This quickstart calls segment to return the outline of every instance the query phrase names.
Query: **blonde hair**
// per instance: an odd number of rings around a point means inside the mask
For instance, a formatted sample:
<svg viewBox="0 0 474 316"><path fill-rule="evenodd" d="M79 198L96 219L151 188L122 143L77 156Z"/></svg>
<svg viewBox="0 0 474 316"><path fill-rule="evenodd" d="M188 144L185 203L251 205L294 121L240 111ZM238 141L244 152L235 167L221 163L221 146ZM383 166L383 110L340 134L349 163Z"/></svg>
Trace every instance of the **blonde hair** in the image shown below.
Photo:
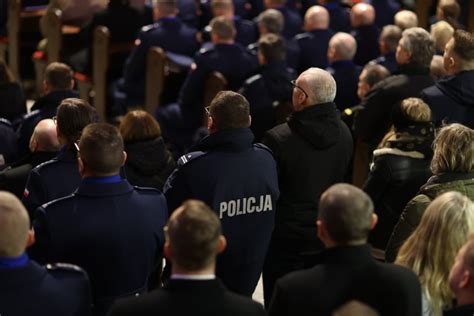
<svg viewBox="0 0 474 316"><path fill-rule="evenodd" d="M474 131L466 126L456 123L449 125L442 128L436 137L434 143L434 154L431 163L431 170L434 174L438 174L446 172L453 172L466 173L474 170Z"/></svg>
<svg viewBox="0 0 474 316"><path fill-rule="evenodd" d="M474 232L474 205L471 200L458 192L448 192L439 196L428 206L423 215L420 224L402 246L399 252L395 263L411 269L417 274L432 306L435 316L441 315L442 309L446 306L451 307L454 296L448 285L449 273L459 249L465 244L468 239L469 234Z"/></svg>
<svg viewBox="0 0 474 316"><path fill-rule="evenodd" d="M440 21L430 26L432 27L431 28L431 34L435 43L435 46L438 51L444 52L445 48L445 46L453 36L454 32L454 28L448 23L445 21Z"/></svg>
<svg viewBox="0 0 474 316"><path fill-rule="evenodd" d="M407 117L410 121L417 122L431 122L432 117L430 108L422 99L413 97L405 99L401 102L401 107L402 111Z"/></svg>

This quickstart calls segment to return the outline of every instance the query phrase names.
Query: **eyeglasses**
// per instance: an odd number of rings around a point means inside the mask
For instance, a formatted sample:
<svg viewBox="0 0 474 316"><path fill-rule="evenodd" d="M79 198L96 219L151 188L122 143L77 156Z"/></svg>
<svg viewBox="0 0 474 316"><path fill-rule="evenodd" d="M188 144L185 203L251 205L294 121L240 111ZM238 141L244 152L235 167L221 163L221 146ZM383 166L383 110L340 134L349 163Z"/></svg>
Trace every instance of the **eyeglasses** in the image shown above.
<svg viewBox="0 0 474 316"><path fill-rule="evenodd" d="M207 116L210 117L211 115L210 110L210 106L208 106L204 108Z"/></svg>
<svg viewBox="0 0 474 316"><path fill-rule="evenodd" d="M308 95L304 89L297 85L296 84L296 80L291 80L290 82L293 87L298 89L302 91L304 94L307 99L308 97Z"/></svg>

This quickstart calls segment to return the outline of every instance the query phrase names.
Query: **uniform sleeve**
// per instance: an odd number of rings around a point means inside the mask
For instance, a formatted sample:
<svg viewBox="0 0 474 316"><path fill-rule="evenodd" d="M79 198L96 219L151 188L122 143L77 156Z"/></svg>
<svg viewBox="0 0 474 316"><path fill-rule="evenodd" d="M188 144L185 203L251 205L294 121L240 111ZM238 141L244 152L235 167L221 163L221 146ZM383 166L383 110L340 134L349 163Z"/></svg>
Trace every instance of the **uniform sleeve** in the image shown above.
<svg viewBox="0 0 474 316"><path fill-rule="evenodd" d="M288 316L293 314L288 311L287 295L284 289L281 284L281 281L277 281L276 285L275 286L272 298L268 312L268 316Z"/></svg>
<svg viewBox="0 0 474 316"><path fill-rule="evenodd" d="M28 178L22 201L28 211L30 218L31 223L33 223L36 209L44 203L47 202L45 197L46 197L45 187L42 183L40 175L36 169L33 169L30 174Z"/></svg>
<svg viewBox="0 0 474 316"><path fill-rule="evenodd" d="M204 83L210 71L203 61L201 55L197 53L194 60L195 62L195 67L196 68L192 67L188 74L186 79L180 91L179 97L180 105L186 108L191 108L197 104L200 105L202 104L203 95Z"/></svg>
<svg viewBox="0 0 474 316"><path fill-rule="evenodd" d="M424 195L418 195L409 202L402 213L398 222L396 225L388 243L385 253L387 262L394 262L400 248L416 228L420 222L423 214L426 208L431 201L428 196Z"/></svg>
<svg viewBox="0 0 474 316"><path fill-rule="evenodd" d="M374 160L374 164L372 169L369 174L367 181L364 185L363 190L370 196L376 206L379 200L383 196L390 181L391 177L389 170L389 166L383 157L379 157Z"/></svg>
<svg viewBox="0 0 474 316"><path fill-rule="evenodd" d="M33 228L35 235L35 242L32 247L28 249L28 253L33 259L42 264L45 264L50 259L47 252L50 247L50 240L51 240L47 224L47 218L45 210L41 207L35 212L35 219L33 223Z"/></svg>
<svg viewBox="0 0 474 316"><path fill-rule="evenodd" d="M164 190L169 212L169 216L177 208L187 199L191 198L191 193L190 186L188 181L187 176L182 169L178 167L179 168L175 169L168 179L165 185Z"/></svg>
<svg viewBox="0 0 474 316"><path fill-rule="evenodd" d="M134 48L129 57L126 63L124 71L124 78L126 82L139 82L143 81L146 65L147 55L150 45L145 32L141 32L139 35L139 44Z"/></svg>
<svg viewBox="0 0 474 316"><path fill-rule="evenodd" d="M90 285L89 280L86 273L84 273L84 278L82 282L81 283L79 291L79 298L80 302L79 305L79 309L76 314L73 315L78 316L91 316L92 314L92 302Z"/></svg>

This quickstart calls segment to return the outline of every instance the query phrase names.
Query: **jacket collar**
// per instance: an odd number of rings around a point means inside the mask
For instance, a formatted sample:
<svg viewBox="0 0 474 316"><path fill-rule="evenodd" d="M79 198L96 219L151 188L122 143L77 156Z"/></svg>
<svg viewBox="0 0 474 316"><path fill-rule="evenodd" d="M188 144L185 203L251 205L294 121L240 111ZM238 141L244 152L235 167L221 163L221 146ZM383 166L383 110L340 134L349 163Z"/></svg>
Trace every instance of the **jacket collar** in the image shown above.
<svg viewBox="0 0 474 316"><path fill-rule="evenodd" d="M227 151L234 151L238 152L251 147L254 139L254 135L249 128L238 128L236 129L231 129L219 131L213 133L202 139L200 143L196 146L195 150L200 151L218 150Z"/></svg>
<svg viewBox="0 0 474 316"><path fill-rule="evenodd" d="M64 145L60 150L56 158L58 161L71 162L77 162L77 156L74 150L68 146L66 145Z"/></svg>
<svg viewBox="0 0 474 316"><path fill-rule="evenodd" d="M172 279L169 280L165 283L164 288L166 290L194 290L203 293L209 293L207 294L216 293L223 293L226 288L225 287L220 280L216 278L211 280L194 280Z"/></svg>
<svg viewBox="0 0 474 316"><path fill-rule="evenodd" d="M338 246L331 248L327 249L321 253L322 257L324 263L329 265L336 264L350 265L365 264L372 262L376 262L372 255L371 246L367 244L362 245L354 246Z"/></svg>
<svg viewBox="0 0 474 316"><path fill-rule="evenodd" d="M474 172L464 173L458 173L453 172L449 173L444 173L437 175L432 176L422 188L422 189L427 186L437 184L446 183L450 182L474 179Z"/></svg>
<svg viewBox="0 0 474 316"><path fill-rule="evenodd" d="M398 73L400 74L404 74L409 76L416 75L428 75L430 71L429 68L425 68L415 64L411 63L407 64L401 65L398 65Z"/></svg>
<svg viewBox="0 0 474 316"><path fill-rule="evenodd" d="M0 269L0 280L2 280L0 283L0 290L10 290L17 287L23 287L29 284L36 282L41 279L45 276L47 272L45 268L39 265L35 261L30 261L27 265L21 267L9 269Z"/></svg>
<svg viewBox="0 0 474 316"><path fill-rule="evenodd" d="M75 195L96 197L117 195L121 195L129 193L134 190L128 181L123 179L118 182L106 183L101 183L86 181L82 181L75 193Z"/></svg>

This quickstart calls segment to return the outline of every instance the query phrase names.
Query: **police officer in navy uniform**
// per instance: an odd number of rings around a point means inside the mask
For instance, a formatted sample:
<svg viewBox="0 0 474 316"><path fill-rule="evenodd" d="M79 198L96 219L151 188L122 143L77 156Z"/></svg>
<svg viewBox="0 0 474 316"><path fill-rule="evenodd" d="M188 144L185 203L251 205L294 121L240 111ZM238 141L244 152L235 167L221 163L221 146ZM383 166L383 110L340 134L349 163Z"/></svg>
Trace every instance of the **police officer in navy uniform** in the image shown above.
<svg viewBox="0 0 474 316"><path fill-rule="evenodd" d="M145 84L145 79L147 54L150 48L154 46L160 46L164 51L191 58L199 48L196 35L197 31L196 29L182 22L178 17L177 2L174 0L159 0L157 6L158 20L155 24L144 27L138 36L137 45L131 54L125 65L123 80L119 84L119 89L127 94L127 99L144 100Z"/></svg>
<svg viewBox="0 0 474 316"><path fill-rule="evenodd" d="M264 0L265 8L269 9L273 8L281 12L284 18L284 25L283 29L282 34L287 40L291 40L296 35L302 32L303 21L300 15L297 11L292 9L285 5L287 0Z"/></svg>
<svg viewBox="0 0 474 316"><path fill-rule="evenodd" d="M80 265L88 274L91 281L95 315L104 315L111 304L118 297L133 295L146 291L148 276L160 265L162 257L162 248L164 241L163 229L167 219L167 210L165 197L158 190L150 188L140 188L131 186L127 180L120 177L119 172L126 159L122 137L116 127L103 123L93 123L85 128L78 144L79 152L79 169L82 179L79 187L73 194L46 204L37 210L34 226L36 237L36 245L31 251L32 256L41 262L61 261Z"/></svg>
<svg viewBox="0 0 474 316"><path fill-rule="evenodd" d="M178 162L178 167L169 178L164 189L169 209L175 209L184 201L192 197L204 201L215 211L221 220L224 235L228 242L228 249L218 258L216 274L230 290L243 295L251 296L258 282L274 224L275 204L279 194L276 164L270 151L262 144L252 144L254 138L250 128L249 104L242 95L230 91L222 91L216 95L209 107L208 128L211 133L196 146L194 151L181 157Z"/></svg>
<svg viewBox="0 0 474 316"><path fill-rule="evenodd" d="M317 3L324 6L329 12L330 18L330 28L335 32L351 32L350 13L350 9L341 5L341 0L317 0Z"/></svg>
<svg viewBox="0 0 474 316"><path fill-rule="evenodd" d="M71 98L64 100L58 108L56 119L58 139L62 147L56 158L39 165L32 170L28 178L23 198L23 202L29 212L30 218L34 219L34 212L40 205L58 198L71 194L78 186L80 182L80 176L78 170L75 142L79 139L81 133L84 127L90 123L98 121L97 111L84 100Z"/></svg>
<svg viewBox="0 0 474 316"><path fill-rule="evenodd" d="M34 242L34 234L30 227L30 222L25 208L15 196L8 192L0 191L0 311L1 315L28 316L32 315L49 316L89 316L91 310L90 290L87 276L83 270L76 266L68 264L49 264L43 267L31 260L25 252L25 248Z"/></svg>
<svg viewBox="0 0 474 316"><path fill-rule="evenodd" d="M4 118L0 118L0 166L14 162L18 157L17 140L17 136L10 121Z"/></svg>
<svg viewBox="0 0 474 316"><path fill-rule="evenodd" d="M396 51L398 43L402 36L402 31L398 26L394 25L388 25L383 28L379 38L380 56L369 62L372 64L378 64L388 69L391 74L393 74L397 71L398 67L396 60Z"/></svg>
<svg viewBox="0 0 474 316"><path fill-rule="evenodd" d="M375 11L371 4L364 3L359 3L352 7L350 15L351 17L351 24L353 28L352 34L356 40L357 44L357 51L353 61L358 65L363 66L370 61L378 57L379 53L379 45L378 41L380 32L378 28L375 24Z"/></svg>
<svg viewBox="0 0 474 316"><path fill-rule="evenodd" d="M283 106L284 102L291 103L292 89L290 81L296 77L295 72L287 67L285 59L285 47L282 38L274 34L266 34L259 39L258 46L258 56L260 65L258 73L247 79L239 92L247 99L250 105L250 112L252 119L251 129L254 134L257 141L260 141L266 131L276 125L277 108Z"/></svg>
<svg viewBox="0 0 474 316"><path fill-rule="evenodd" d="M299 47L298 68L297 67L298 73L300 73L311 67L326 68L328 65L327 56L328 44L333 33L329 28L329 13L323 6L311 6L306 12L304 20L304 27L306 32L296 35L295 39Z"/></svg>

